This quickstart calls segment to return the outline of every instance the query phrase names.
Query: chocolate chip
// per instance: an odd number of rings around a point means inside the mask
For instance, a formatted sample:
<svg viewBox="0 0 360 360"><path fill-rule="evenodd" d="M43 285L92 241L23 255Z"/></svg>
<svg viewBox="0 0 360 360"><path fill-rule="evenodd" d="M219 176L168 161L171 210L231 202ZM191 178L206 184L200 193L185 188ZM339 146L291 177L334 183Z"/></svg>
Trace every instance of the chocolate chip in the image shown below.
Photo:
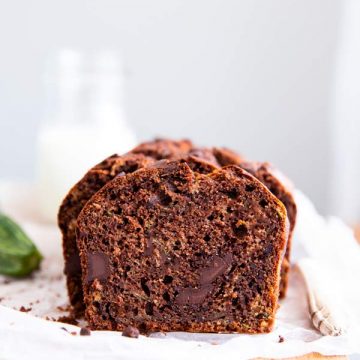
<svg viewBox="0 0 360 360"><path fill-rule="evenodd" d="M193 304L201 304L208 294L212 291L213 287L210 283L207 285L202 286L199 288L184 288L179 290L179 293L174 302L180 305Z"/></svg>
<svg viewBox="0 0 360 360"><path fill-rule="evenodd" d="M123 331L122 336L133 338L138 338L139 336L139 330L136 328L132 326L127 326Z"/></svg>
<svg viewBox="0 0 360 360"><path fill-rule="evenodd" d="M104 280L108 277L110 272L109 269L109 260L106 254L103 253L98 251L98 252L93 253L89 253L87 254L88 266L87 278L85 279L89 282L90 282L95 279Z"/></svg>
<svg viewBox="0 0 360 360"><path fill-rule="evenodd" d="M86 327L82 327L80 330L80 335L83 336L89 336L91 335L91 331L87 328Z"/></svg>
<svg viewBox="0 0 360 360"><path fill-rule="evenodd" d="M228 253L222 258L219 256L215 256L210 260L211 264L200 272L200 284L204 285L205 284L209 284L213 281L218 277L225 273L231 264L232 258L232 254Z"/></svg>
<svg viewBox="0 0 360 360"><path fill-rule="evenodd" d="M280 335L279 334L279 338L278 342L281 343L285 341L284 337Z"/></svg>

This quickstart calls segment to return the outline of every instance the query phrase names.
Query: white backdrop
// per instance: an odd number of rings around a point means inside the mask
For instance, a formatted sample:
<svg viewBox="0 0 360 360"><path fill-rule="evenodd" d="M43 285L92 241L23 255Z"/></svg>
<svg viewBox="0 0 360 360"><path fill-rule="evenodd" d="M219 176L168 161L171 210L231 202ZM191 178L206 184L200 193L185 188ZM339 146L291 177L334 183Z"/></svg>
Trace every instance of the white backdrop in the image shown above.
<svg viewBox="0 0 360 360"><path fill-rule="evenodd" d="M86 0L47 1L43 0L0 0L0 153L0 178L34 179L35 137L39 121L46 116L44 103L46 96L41 77L48 55L63 47L83 49L117 49L123 53L125 68L126 109L129 120L141 139L159 135L178 137L189 137L202 144L228 145L254 159L272 161L291 177L298 186L311 196L322 212L326 212L329 204L330 144L331 90L342 9L340 0L271 0L206 0Z"/></svg>

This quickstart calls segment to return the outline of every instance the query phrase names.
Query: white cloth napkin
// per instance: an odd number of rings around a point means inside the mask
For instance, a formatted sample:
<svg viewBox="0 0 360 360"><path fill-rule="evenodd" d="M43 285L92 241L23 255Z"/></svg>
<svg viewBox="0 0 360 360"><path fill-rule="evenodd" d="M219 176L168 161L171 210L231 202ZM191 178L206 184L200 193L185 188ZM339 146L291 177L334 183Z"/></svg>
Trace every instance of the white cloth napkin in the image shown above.
<svg viewBox="0 0 360 360"><path fill-rule="evenodd" d="M328 293L337 298L341 311L346 313L345 318L350 321L346 334L337 337L323 336L314 328L310 320L307 305L306 292L303 280L296 268L292 269L287 297L281 302L274 331L270 334L258 335L236 335L175 333L161 334L154 334L150 337L141 336L138 340L122 337L121 333L96 331L89 336L79 336L79 327L45 320L46 317L55 318L66 314L64 309L68 303L62 270L63 264L62 260L60 234L55 226L38 223L33 209L34 199L32 189L28 187L0 186L0 201L3 209L21 224L39 247L45 257L41 270L33 275L31 279L13 281L0 276L0 359L48 359L50 354L52 360L68 358L87 359L187 359L206 360L222 358L247 359L259 357L272 358L284 358L316 352L326 355L344 355L360 352L359 329L359 278L360 250L350 229L337 219L326 220L317 214L311 202L300 192L296 192L299 214L294 243L293 258L296 262L308 257L324 270L324 275L320 274L320 284L326 289L323 299L328 300ZM31 311L26 313L17 311L22 306ZM285 340L279 343L280 336Z"/></svg>
<svg viewBox="0 0 360 360"><path fill-rule="evenodd" d="M296 261L301 270L310 289L318 300L320 305L319 310L327 307L335 324L360 343L360 247L355 238L352 229L339 219L334 217L325 219L317 213L312 203L298 190L295 195L299 213L294 242L295 246L293 260Z"/></svg>

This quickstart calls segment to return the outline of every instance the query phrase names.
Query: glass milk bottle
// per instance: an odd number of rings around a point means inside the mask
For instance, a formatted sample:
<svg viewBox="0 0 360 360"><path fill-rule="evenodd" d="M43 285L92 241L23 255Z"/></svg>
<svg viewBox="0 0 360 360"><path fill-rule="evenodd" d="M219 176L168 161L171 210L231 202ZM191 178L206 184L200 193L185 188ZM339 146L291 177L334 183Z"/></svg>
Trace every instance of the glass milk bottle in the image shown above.
<svg viewBox="0 0 360 360"><path fill-rule="evenodd" d="M56 83L57 92L56 111L51 118L43 122L38 134L37 182L39 212L43 220L56 223L58 209L62 200L73 185L93 166L114 153L123 154L135 146L135 135L126 123L123 109L122 76L117 57L111 52L98 53L90 57L75 51L64 50L59 53L58 63L59 67Z"/></svg>

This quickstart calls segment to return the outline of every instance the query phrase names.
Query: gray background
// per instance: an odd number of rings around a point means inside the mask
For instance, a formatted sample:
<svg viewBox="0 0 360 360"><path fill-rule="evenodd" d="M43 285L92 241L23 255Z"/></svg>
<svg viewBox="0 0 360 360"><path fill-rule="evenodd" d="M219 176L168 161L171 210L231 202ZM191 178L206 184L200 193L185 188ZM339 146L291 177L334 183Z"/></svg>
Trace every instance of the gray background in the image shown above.
<svg viewBox="0 0 360 360"><path fill-rule="evenodd" d="M225 145L236 149L252 159L272 161L312 198L322 212L328 212L330 164L330 123L329 116L334 65L342 10L342 1L317 0L227 1L129 0L48 1L44 0L20 1L0 1L0 153L0 178L30 180L34 179L35 138L39 122L48 116L45 110L46 89L43 85L42 75L48 56L61 47L84 49L117 49L123 54L125 70L126 109L128 118L140 139L147 139L155 135L178 137L189 137L201 144Z"/></svg>

